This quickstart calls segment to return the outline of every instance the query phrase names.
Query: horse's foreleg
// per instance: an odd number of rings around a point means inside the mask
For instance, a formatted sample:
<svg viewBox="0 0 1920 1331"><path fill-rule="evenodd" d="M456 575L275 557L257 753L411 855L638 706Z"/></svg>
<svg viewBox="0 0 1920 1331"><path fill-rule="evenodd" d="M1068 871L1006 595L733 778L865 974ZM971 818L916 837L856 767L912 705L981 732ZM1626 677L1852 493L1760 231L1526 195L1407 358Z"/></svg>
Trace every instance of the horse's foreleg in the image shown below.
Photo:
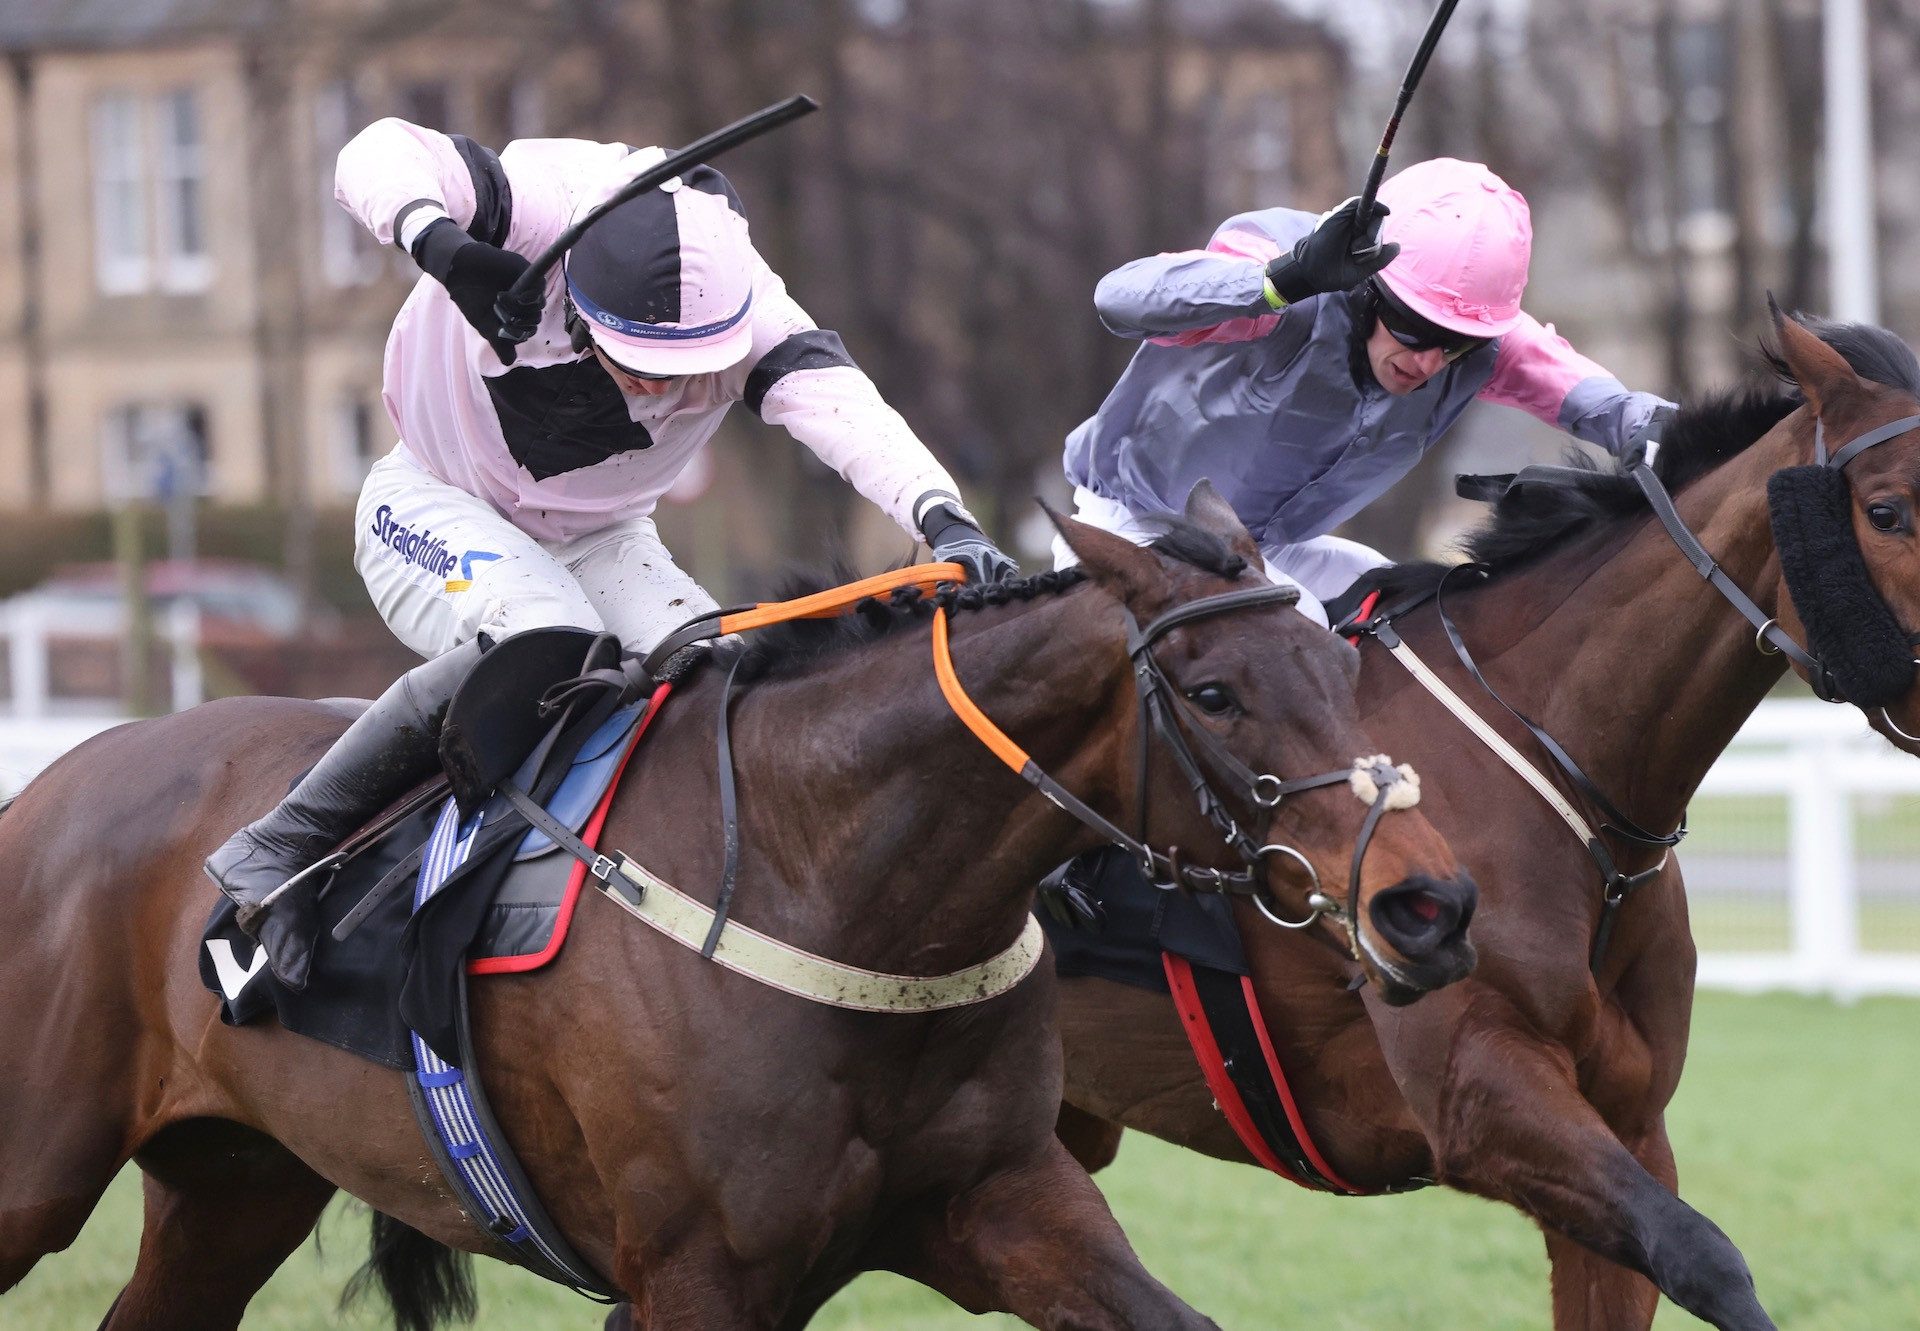
<svg viewBox="0 0 1920 1331"><path fill-rule="evenodd" d="M141 1243L134 1275L119 1297L101 1331L215 1331L238 1326L248 1302L313 1228L335 1188L275 1142L231 1125L185 1125L143 1154L145 1209Z"/></svg>
<svg viewBox="0 0 1920 1331"><path fill-rule="evenodd" d="M1069 1103L1062 1102L1056 1124L1055 1135L1079 1164L1091 1174L1111 1165L1117 1156L1124 1130L1121 1125L1096 1116Z"/></svg>
<svg viewBox="0 0 1920 1331"><path fill-rule="evenodd" d="M1444 1183L1511 1204L1537 1219L1560 1242L1548 1241L1555 1264L1554 1297L1556 1331L1593 1331L1644 1328L1652 1314L1645 1292L1635 1290L1629 1273L1644 1275L1671 1300L1722 1331L1770 1331L1775 1326L1758 1301L1746 1262L1727 1235L1673 1192L1671 1156L1661 1138L1648 1140L1638 1158L1625 1147L1575 1085L1572 1064L1566 1052L1516 1028L1483 1026L1457 1037L1434 1132ZM1591 1260L1562 1268L1562 1255L1571 1260L1569 1241L1626 1270L1611 1279L1600 1279L1601 1264ZM1664 1180L1648 1170L1664 1165Z"/></svg>
<svg viewBox="0 0 1920 1331"><path fill-rule="evenodd" d="M1552 1285L1555 1331L1615 1331L1645 1331L1653 1322L1660 1292L1646 1277L1605 1259L1553 1230L1543 1230L1552 1270ZM1668 1191L1677 1191L1677 1172L1663 1123L1634 1146L1635 1157Z"/></svg>
<svg viewBox="0 0 1920 1331"><path fill-rule="evenodd" d="M1091 1179L1055 1140L1039 1160L994 1174L962 1194L935 1203L907 1224L884 1252L884 1265L937 1290L970 1312L1006 1311L1038 1327L1084 1331L1215 1327L1145 1271Z"/></svg>
<svg viewBox="0 0 1920 1331"><path fill-rule="evenodd" d="M42 1257L70 1246L122 1165L126 1129L104 1091L94 1094L91 1086L57 1111L48 1107L50 1100L29 1103L29 1096L0 1090L0 1122L10 1125L0 1133L0 1295L16 1286ZM14 1089L32 1082L11 1079L15 1069L0 1067Z"/></svg>

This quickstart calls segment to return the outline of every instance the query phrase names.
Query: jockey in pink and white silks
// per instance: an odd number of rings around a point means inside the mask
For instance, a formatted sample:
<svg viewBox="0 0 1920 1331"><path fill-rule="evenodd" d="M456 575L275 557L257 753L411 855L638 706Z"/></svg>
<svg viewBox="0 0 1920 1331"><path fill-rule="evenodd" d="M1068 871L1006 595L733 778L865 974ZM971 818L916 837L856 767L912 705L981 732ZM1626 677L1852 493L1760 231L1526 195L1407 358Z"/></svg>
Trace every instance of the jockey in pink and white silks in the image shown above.
<svg viewBox="0 0 1920 1331"><path fill-rule="evenodd" d="M1143 258L1112 271L1096 287L1095 306L1109 330L1143 344L1097 413L1069 436L1064 460L1081 519L1142 542L1153 538L1155 517L1180 511L1193 484L1210 478L1262 546L1270 576L1302 587L1301 610L1325 623L1322 604L1386 559L1366 546L1328 534L1403 477L1476 398L1516 408L1618 454L1670 403L1632 390L1521 309L1533 234L1524 198L1483 165L1440 158L1409 167L1383 184L1375 216L1361 225L1355 199L1324 216L1273 208L1232 217L1217 230L1206 249Z"/></svg>
<svg viewBox="0 0 1920 1331"><path fill-rule="evenodd" d="M673 563L649 515L735 402L788 431L933 552L987 581L1016 571L963 507L954 481L852 361L837 334L816 326L753 247L739 197L720 172L700 166L609 211L569 251L536 304L497 313L496 302L569 225L665 156L662 150L574 140L519 140L497 155L472 141L388 118L366 127L339 154L336 197L376 237L409 253L425 272L396 318L386 347L384 399L401 443L371 469L356 509L356 564L381 615L400 639L427 659L378 698L276 809L238 833L207 860L207 872L238 907L238 923L265 946L276 975L295 988L305 983L318 914L312 877L279 890L371 816L436 769L438 728L455 686L489 642L525 629L566 626L615 633L630 653L643 653L715 601Z"/></svg>

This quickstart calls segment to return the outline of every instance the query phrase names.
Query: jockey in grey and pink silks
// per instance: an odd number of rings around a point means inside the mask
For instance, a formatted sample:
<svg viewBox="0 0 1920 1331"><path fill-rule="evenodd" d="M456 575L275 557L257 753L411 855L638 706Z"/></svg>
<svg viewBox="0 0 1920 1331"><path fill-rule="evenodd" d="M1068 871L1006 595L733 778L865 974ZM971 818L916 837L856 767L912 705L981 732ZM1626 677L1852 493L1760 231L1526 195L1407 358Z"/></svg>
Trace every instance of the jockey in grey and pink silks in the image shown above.
<svg viewBox="0 0 1920 1331"><path fill-rule="evenodd" d="M1103 405L1066 440L1065 472L1081 492L1081 516L1119 529L1179 510L1195 482L1210 478L1262 545L1272 571L1291 575L1317 597L1333 596L1379 556L1327 535L1408 473L1476 398L1518 408L1587 442L1618 452L1664 400L1625 388L1617 378L1517 307L1531 235L1523 200L1484 168L1443 159L1409 168L1383 187L1379 199L1393 208L1380 233L1401 250L1379 279L1420 313L1447 328L1498 333L1409 393L1393 394L1379 384L1362 350L1376 317L1367 286L1309 295L1277 310L1267 296L1266 270L1323 220L1310 213L1275 207L1230 218L1205 248L1138 259L1109 273L1095 289L1096 311L1111 332L1143 343ZM1448 307L1440 272L1499 266L1493 286L1511 297L1510 309ZM1491 233L1499 233L1500 254L1472 252Z"/></svg>

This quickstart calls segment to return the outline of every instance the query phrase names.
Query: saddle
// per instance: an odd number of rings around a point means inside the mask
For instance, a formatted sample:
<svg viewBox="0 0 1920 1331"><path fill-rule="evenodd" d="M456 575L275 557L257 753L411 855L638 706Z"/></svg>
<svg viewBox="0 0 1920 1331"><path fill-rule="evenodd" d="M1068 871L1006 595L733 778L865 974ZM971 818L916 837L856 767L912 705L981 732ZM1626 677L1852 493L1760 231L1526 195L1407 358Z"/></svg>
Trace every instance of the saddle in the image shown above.
<svg viewBox="0 0 1920 1331"><path fill-rule="evenodd" d="M222 1021L238 1026L271 1013L288 1029L397 1069L414 1067L407 1029L418 1031L450 1062L459 1062L455 1009L461 975L529 971L557 955L579 890L579 864L512 807L503 789L527 792L560 826L592 843L619 771L662 696L635 697L651 681L620 664L617 639L571 628L520 633L493 645L455 692L441 736L443 775L426 783L341 845L345 858L320 895L321 933L308 988L296 993L279 986L223 896L203 932L201 979L222 1001ZM450 804L465 823L479 817L454 883L416 912L413 888L431 835Z"/></svg>

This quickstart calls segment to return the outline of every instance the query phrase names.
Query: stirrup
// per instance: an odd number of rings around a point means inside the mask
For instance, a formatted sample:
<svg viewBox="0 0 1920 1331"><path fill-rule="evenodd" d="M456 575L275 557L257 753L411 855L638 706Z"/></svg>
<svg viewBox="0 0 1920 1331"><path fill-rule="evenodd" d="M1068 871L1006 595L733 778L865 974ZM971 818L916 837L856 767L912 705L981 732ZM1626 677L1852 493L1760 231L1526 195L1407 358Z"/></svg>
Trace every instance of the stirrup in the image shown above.
<svg viewBox="0 0 1920 1331"><path fill-rule="evenodd" d="M236 922L244 932L253 933L252 925L268 912L273 905L295 887L311 876L324 871L329 875L345 863L347 856L337 849L296 873L255 903L236 903Z"/></svg>

